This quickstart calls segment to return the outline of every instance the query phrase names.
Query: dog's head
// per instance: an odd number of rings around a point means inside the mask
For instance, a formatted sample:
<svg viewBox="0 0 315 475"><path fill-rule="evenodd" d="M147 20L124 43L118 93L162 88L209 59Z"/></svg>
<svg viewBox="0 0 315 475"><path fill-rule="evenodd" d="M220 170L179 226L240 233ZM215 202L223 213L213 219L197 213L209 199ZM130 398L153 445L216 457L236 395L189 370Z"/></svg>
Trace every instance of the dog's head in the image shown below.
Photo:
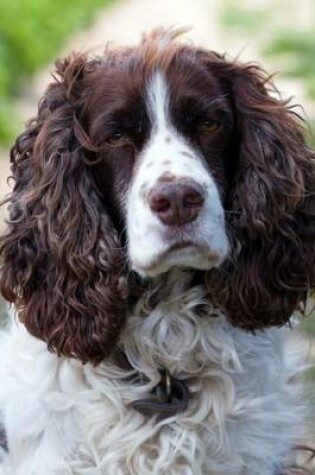
<svg viewBox="0 0 315 475"><path fill-rule="evenodd" d="M284 324L314 284L314 154L305 144L300 120L284 101L271 94L268 78L258 66L228 61L223 56L177 41L177 32L159 30L147 37L135 48L107 49L102 57L90 60L84 55L73 55L57 64L55 82L50 85L40 105L37 118L31 121L12 149L12 166L15 185L10 201L9 230L3 240L2 292L8 300L16 303L22 319L30 332L48 342L50 348L62 354L96 362L107 356L115 344L126 315L128 289L127 274L132 270L144 277L153 278L175 267L184 267L203 271L210 298L225 311L233 323L248 329Z"/></svg>

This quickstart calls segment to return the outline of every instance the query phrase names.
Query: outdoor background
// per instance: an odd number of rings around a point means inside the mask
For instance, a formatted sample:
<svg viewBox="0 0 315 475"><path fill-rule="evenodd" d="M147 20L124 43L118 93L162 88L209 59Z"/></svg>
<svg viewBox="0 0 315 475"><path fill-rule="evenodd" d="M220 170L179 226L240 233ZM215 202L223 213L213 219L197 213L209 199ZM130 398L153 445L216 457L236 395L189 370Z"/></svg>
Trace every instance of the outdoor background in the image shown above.
<svg viewBox="0 0 315 475"><path fill-rule="evenodd" d="M214 0L0 0L0 200L9 190L7 179L9 172L9 146L17 132L21 130L25 121L36 114L37 103L50 79L50 73L54 59L74 50L100 52L108 41L116 43L136 43L142 32L158 25L192 26L188 34L195 42L246 61L253 60L262 63L268 71L277 73L274 81L284 97L293 97L293 103L302 103L306 120L311 124L311 129L315 127L315 0ZM303 327L309 338L315 338L315 317L307 319ZM4 229L5 208L0 213L0 231ZM309 370L308 378L315 381L315 370ZM315 139L310 129L309 140L315 144ZM315 360L315 351L311 349L309 356Z"/></svg>

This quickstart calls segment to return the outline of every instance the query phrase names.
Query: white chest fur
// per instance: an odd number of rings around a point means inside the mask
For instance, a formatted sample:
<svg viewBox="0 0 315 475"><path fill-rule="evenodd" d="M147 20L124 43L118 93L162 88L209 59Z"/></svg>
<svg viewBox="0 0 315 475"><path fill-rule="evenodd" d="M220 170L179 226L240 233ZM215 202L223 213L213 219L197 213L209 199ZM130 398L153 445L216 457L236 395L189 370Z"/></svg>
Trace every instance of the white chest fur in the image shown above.
<svg viewBox="0 0 315 475"><path fill-rule="evenodd" d="M0 404L9 439L10 453L4 458L0 474L13 475L132 475L274 475L277 468L296 440L303 410L300 405L300 388L290 381L297 370L296 359L289 353L297 351L286 343L287 330L270 330L253 335L234 328L204 298L202 287L183 290L179 282L161 303L149 312L147 304L150 294L144 295L129 318L120 343L133 368L147 375L149 382L142 384L126 377L128 372L107 361L97 367L57 357L46 350L45 344L32 338L20 324L13 323L9 331L3 335L0 348ZM158 423L145 418L131 408L130 402L144 398L159 381L158 367L165 367L176 377L188 381L190 396L189 406L185 412Z"/></svg>

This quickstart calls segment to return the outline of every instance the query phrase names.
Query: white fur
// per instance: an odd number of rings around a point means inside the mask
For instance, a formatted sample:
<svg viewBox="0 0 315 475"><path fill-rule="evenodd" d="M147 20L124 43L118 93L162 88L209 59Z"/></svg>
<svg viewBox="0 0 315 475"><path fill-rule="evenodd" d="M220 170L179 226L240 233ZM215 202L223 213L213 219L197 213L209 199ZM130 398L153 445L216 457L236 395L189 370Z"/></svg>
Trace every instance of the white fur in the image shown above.
<svg viewBox="0 0 315 475"><path fill-rule="evenodd" d="M150 119L153 125L150 139L141 153L140 162L127 201L127 223L129 256L132 268L143 275L155 276L173 266L179 265L192 268L207 269L220 264L228 254L229 245L225 228L224 211L216 184L200 155L173 126L170 116L167 85L161 73L157 72L153 77L148 87L147 96L147 107L150 113ZM189 178L200 185L205 195L205 202L197 219L180 232L171 234L167 228L150 209L148 198L149 193L155 186L160 177L165 173L169 173L178 178ZM195 245L176 251L164 258L164 254L172 245L186 240L193 241Z"/></svg>
<svg viewBox="0 0 315 475"><path fill-rule="evenodd" d="M120 344L133 368L147 375L150 381L144 385L125 377L133 371L122 370L109 359L95 367L48 353L45 344L31 337L22 325L13 321L8 332L3 333L0 348L0 405L9 438L9 455L4 458L1 475L239 475L275 475L276 466L281 464L298 438L301 422L300 387L291 380L298 370L296 342L286 343L287 329L274 329L252 335L231 326L224 316L207 301L203 287L191 287L190 275L177 271L165 279L164 296L153 310L148 311L151 294L162 282L157 282L150 292L145 293L128 319ZM188 381L191 396L188 408L185 412L158 423L139 414L129 406L132 401L145 397L159 380L158 370L161 366L167 368L174 376ZM204 305L204 313L200 314L200 305Z"/></svg>

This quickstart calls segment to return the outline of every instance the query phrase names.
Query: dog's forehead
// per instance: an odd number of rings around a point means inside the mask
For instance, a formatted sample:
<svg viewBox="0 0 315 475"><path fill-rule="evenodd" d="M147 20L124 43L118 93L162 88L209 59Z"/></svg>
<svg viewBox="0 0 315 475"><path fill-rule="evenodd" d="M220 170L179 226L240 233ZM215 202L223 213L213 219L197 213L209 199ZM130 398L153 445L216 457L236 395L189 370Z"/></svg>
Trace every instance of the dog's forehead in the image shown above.
<svg viewBox="0 0 315 475"><path fill-rule="evenodd" d="M154 77L158 74L163 78L169 94L175 101L184 96L192 96L197 94L201 96L217 95L222 93L222 86L213 71L210 64L204 59L204 55L199 55L197 50L192 46L174 44L170 43L159 47L154 42L154 45L139 46L125 50L110 52L93 79L93 86L89 88L97 106L106 102L107 109L112 105L120 109L136 103L141 99L145 99L146 93Z"/></svg>

